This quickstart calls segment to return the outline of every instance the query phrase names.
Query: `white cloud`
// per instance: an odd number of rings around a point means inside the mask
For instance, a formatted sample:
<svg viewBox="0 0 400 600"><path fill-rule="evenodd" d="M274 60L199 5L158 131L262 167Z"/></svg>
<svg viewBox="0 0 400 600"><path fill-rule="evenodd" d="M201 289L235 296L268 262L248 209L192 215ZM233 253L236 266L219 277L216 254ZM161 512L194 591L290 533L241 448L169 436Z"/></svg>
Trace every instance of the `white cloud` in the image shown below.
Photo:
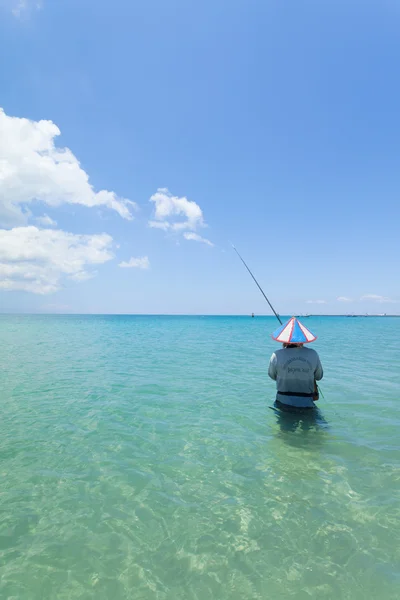
<svg viewBox="0 0 400 600"><path fill-rule="evenodd" d="M53 227L57 226L57 222L51 218L46 214L45 215L38 217L35 219L37 223L45 227Z"/></svg>
<svg viewBox="0 0 400 600"><path fill-rule="evenodd" d="M151 228L155 228L160 229L165 231L169 229L170 225L169 223L165 222L153 221L149 221L148 223Z"/></svg>
<svg viewBox="0 0 400 600"><path fill-rule="evenodd" d="M113 239L105 233L94 235L77 235L59 230L39 229L33 226L15 228L10 230L0 230L0 289L7 290L20 290L40 294L46 294L54 292L60 289L64 277L78 281L82 281L93 276L94 272L90 270L90 266L101 264L112 259L113 255L111 250Z"/></svg>
<svg viewBox="0 0 400 600"><path fill-rule="evenodd" d="M326 304L328 303L324 300L307 300L306 304L316 304L323 305L321 304Z"/></svg>
<svg viewBox="0 0 400 600"><path fill-rule="evenodd" d="M16 18L20 18L29 14L30 11L42 9L43 5L41 0L9 0L8 3L12 13Z"/></svg>
<svg viewBox="0 0 400 600"><path fill-rule="evenodd" d="M190 232L186 232L185 231L184 236L186 240L191 240L201 242L210 246L214 246L214 244L209 240L195 233Z"/></svg>
<svg viewBox="0 0 400 600"><path fill-rule="evenodd" d="M344 296L340 296L342 297L338 297L337 300L339 302L352 302L353 300L354 299L350 298Z"/></svg>
<svg viewBox="0 0 400 600"><path fill-rule="evenodd" d="M373 294L366 294L361 297L360 301L366 300L370 300L379 303L396 303L397 301L390 298L379 295Z"/></svg>
<svg viewBox="0 0 400 600"><path fill-rule="evenodd" d="M188 200L186 197L180 197L174 196L169 192L167 188L159 188L156 193L151 196L150 201L154 203L155 207L154 219L149 222L150 227L154 227L166 230L180 231L187 230L195 231L198 227L204 226L203 214L201 208L196 202Z"/></svg>
<svg viewBox="0 0 400 600"><path fill-rule="evenodd" d="M59 148L55 146L55 138L60 135L60 129L51 121L34 121L23 118L8 116L0 107L0 224L7 227L25 224L29 213L26 205L39 201L53 207L63 204L77 204L89 207L105 207L115 211L125 219L133 219L131 209L137 205L129 200L120 198L112 191L102 190L95 192L87 174L81 167L78 160L68 148Z"/></svg>
<svg viewBox="0 0 400 600"><path fill-rule="evenodd" d="M150 266L150 262L147 256L143 256L145 257L141 257L135 258L136 257L131 257L129 261L124 261L120 263L119 262L119 267L124 268L131 268L148 269Z"/></svg>

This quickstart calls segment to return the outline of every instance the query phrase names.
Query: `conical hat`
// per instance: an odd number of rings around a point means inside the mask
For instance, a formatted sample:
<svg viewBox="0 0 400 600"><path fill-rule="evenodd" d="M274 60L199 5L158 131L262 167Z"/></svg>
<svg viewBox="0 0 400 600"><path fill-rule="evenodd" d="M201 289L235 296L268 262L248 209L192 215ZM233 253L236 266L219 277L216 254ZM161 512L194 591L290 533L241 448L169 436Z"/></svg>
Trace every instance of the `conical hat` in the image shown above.
<svg viewBox="0 0 400 600"><path fill-rule="evenodd" d="M276 341L283 343L303 344L313 342L318 338L299 321L293 316L289 321L280 327L273 333L272 338Z"/></svg>

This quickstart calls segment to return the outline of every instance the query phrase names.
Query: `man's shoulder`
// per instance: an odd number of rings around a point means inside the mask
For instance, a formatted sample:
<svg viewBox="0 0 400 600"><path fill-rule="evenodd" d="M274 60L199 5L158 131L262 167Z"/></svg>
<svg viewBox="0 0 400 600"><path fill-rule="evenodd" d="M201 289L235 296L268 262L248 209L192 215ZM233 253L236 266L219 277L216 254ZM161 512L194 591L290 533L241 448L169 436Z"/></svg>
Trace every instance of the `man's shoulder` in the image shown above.
<svg viewBox="0 0 400 600"><path fill-rule="evenodd" d="M318 353L312 348L307 347L303 347L303 351L307 353L310 356L314 356L318 357Z"/></svg>

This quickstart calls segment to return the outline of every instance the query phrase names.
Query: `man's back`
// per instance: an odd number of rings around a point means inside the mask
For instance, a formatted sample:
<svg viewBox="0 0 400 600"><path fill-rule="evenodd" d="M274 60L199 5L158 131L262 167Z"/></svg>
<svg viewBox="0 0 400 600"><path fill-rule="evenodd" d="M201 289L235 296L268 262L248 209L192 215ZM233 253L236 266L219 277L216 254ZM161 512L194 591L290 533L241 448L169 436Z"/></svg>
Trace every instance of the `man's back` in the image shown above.
<svg viewBox="0 0 400 600"><path fill-rule="evenodd" d="M323 375L323 371L319 357L315 350L302 346L284 348L277 351L271 356L268 375L277 382L277 400L283 403L296 406L313 406L312 397L314 390L314 381L322 379Z"/></svg>

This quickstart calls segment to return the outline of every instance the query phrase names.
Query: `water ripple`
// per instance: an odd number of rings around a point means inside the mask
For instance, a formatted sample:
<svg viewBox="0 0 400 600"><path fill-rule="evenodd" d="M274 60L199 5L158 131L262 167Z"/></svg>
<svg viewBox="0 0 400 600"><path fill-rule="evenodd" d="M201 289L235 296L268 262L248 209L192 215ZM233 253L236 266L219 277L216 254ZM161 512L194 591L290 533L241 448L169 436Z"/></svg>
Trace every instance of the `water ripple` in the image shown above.
<svg viewBox="0 0 400 600"><path fill-rule="evenodd" d="M0 598L25 599L245 600L277 598L309 599L390 600L398 599L400 564L400 462L398 432L400 421L397 374L400 366L398 342L381 343L376 331L400 329L400 319L314 319L313 327L319 334L318 346L326 372L320 416L315 420L285 418L269 410L274 386L266 378L267 360L274 347L268 335L274 324L271 319L219 318L106 317L4 317L0 318L2 341L0 352L2 399L0 461Z"/></svg>

